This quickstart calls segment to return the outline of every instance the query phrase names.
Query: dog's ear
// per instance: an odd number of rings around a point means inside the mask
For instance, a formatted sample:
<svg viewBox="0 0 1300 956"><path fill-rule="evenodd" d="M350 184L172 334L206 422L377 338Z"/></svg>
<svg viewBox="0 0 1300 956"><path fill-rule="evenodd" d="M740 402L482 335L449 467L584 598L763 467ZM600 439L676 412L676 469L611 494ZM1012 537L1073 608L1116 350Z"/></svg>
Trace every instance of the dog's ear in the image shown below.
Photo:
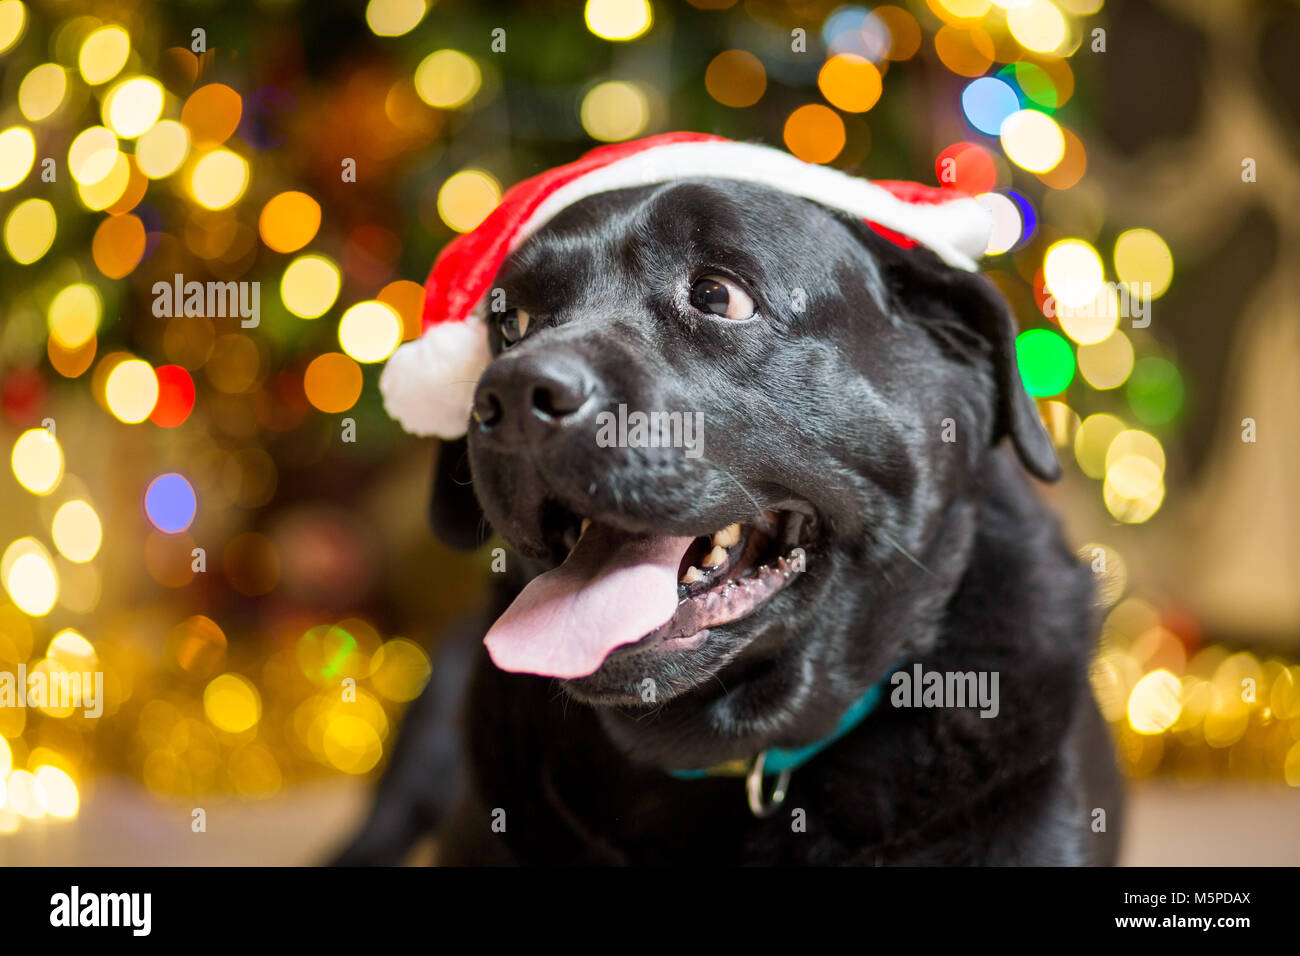
<svg viewBox="0 0 1300 956"><path fill-rule="evenodd" d="M482 544L486 533L483 512L473 491L466 438L443 440L438 443L434 468L429 514L430 523L436 536L451 548L466 551L474 550Z"/></svg>
<svg viewBox="0 0 1300 956"><path fill-rule="evenodd" d="M997 395L997 408L993 439L994 443L1008 435L1024 467L1038 479L1049 482L1059 480L1062 472L1056 453L1033 399L1025 389L1019 372L1015 343L1018 327L1009 306L994 284L984 275L948 266L931 251L923 248L903 249L863 225L882 265L882 276L897 306L915 317L951 345L961 346L953 333L974 333L980 351L985 352L992 369Z"/></svg>

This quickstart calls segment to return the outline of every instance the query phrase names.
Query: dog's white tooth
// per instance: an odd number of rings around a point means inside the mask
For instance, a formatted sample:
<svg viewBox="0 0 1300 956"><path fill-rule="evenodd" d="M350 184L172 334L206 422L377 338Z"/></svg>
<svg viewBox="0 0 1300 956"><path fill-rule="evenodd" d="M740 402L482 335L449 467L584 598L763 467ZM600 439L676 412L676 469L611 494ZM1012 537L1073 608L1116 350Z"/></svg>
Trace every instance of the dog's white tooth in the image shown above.
<svg viewBox="0 0 1300 956"><path fill-rule="evenodd" d="M694 566L690 566L680 578L681 583L690 584L698 582L704 579L706 575L698 568Z"/></svg>
<svg viewBox="0 0 1300 956"><path fill-rule="evenodd" d="M739 523L734 523L719 531L714 533L712 541L715 546L725 548L730 548L739 542L741 527Z"/></svg>
<svg viewBox="0 0 1300 956"><path fill-rule="evenodd" d="M581 522L580 529L580 537L589 528L592 523L591 519L587 518L583 518Z"/></svg>
<svg viewBox="0 0 1300 956"><path fill-rule="evenodd" d="M719 567L727 561L727 552L725 548L720 546L715 546L703 560L703 566L710 569Z"/></svg>

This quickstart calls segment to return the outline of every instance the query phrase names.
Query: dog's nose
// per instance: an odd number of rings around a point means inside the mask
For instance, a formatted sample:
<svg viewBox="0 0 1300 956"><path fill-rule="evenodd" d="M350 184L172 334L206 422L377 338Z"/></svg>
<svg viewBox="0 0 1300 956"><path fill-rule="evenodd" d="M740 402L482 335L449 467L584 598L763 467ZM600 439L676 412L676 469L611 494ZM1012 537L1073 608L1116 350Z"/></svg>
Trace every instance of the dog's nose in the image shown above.
<svg viewBox="0 0 1300 956"><path fill-rule="evenodd" d="M505 442L524 440L541 440L556 433L574 430L589 418L595 392L595 374L586 362L573 354L564 352L540 352L496 362L485 371L476 389L474 404L474 415L480 434Z"/></svg>

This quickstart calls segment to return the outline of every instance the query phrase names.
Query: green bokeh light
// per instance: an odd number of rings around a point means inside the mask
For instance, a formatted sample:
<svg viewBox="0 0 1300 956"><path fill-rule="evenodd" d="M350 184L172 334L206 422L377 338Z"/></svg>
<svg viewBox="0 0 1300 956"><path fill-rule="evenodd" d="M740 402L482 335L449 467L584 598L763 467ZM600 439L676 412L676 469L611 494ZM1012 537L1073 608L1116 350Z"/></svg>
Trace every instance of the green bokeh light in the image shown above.
<svg viewBox="0 0 1300 956"><path fill-rule="evenodd" d="M1031 396L1042 397L1058 395L1068 387L1073 379L1076 366L1074 354L1068 342L1060 335L1048 329L1033 329L1021 333L1016 340L1017 363L1024 386Z"/></svg>
<svg viewBox="0 0 1300 956"><path fill-rule="evenodd" d="M1135 416L1146 425L1153 426L1167 424L1177 417L1183 406L1185 391L1184 381L1177 367L1168 359L1157 357L1147 357L1136 362L1126 386L1126 396Z"/></svg>

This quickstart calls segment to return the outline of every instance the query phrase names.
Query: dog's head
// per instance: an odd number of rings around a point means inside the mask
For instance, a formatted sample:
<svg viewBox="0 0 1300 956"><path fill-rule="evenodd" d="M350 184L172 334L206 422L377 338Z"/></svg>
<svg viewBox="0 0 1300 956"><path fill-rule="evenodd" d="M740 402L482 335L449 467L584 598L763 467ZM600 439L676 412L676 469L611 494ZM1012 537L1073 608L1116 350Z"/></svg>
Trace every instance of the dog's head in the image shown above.
<svg viewBox="0 0 1300 956"><path fill-rule="evenodd" d="M520 557L542 571L488 635L488 649L504 669L561 677L571 696L627 714L650 705L709 709L717 726L758 716L753 693L790 711L817 686L829 720L861 687L851 675L881 668L900 653L898 644L862 648L849 638L889 585L889 568L933 554L990 446L1008 436L1028 471L1047 480L1057 475L1055 453L1016 371L1014 319L987 279L946 266L928 250L900 248L860 222L804 199L756 185L705 179L600 193L567 209L512 254L497 277L496 309L488 318L493 359L478 384L467 442L474 489L486 519ZM434 521L445 537L472 538L480 514L451 492L434 501ZM445 450L441 460L452 467L464 456Z"/></svg>

